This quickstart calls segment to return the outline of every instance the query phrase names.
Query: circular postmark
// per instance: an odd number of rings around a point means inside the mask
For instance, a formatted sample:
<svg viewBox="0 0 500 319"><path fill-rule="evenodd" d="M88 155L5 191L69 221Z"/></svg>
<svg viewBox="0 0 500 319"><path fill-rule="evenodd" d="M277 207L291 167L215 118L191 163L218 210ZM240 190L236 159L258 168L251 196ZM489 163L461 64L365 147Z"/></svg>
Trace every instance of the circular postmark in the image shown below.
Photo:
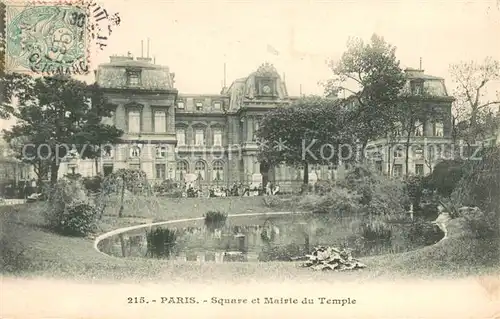
<svg viewBox="0 0 500 319"><path fill-rule="evenodd" d="M87 14L83 8L67 5L49 6L28 6L12 17L6 31L7 55L20 66L38 73L51 73L62 69L74 71L78 71L77 68L85 69L84 65L87 61L86 34Z"/></svg>

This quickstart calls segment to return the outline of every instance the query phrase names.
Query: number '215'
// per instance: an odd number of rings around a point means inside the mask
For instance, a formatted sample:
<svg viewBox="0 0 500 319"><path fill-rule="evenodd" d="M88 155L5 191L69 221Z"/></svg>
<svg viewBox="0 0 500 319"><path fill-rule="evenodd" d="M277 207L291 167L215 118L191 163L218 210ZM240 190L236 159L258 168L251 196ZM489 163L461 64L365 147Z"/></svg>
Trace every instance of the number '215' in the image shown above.
<svg viewBox="0 0 500 319"><path fill-rule="evenodd" d="M146 301L145 302L145 297L128 297L127 299L129 304L136 303L145 303Z"/></svg>

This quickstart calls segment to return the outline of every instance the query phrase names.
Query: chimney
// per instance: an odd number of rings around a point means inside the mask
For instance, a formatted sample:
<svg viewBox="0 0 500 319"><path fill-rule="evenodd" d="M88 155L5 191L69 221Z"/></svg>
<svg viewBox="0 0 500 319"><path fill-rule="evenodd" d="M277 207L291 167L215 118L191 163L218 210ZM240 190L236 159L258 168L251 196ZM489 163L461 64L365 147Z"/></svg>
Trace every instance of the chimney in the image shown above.
<svg viewBox="0 0 500 319"><path fill-rule="evenodd" d="M150 50L150 40L151 39L147 38L147 58L149 58Z"/></svg>

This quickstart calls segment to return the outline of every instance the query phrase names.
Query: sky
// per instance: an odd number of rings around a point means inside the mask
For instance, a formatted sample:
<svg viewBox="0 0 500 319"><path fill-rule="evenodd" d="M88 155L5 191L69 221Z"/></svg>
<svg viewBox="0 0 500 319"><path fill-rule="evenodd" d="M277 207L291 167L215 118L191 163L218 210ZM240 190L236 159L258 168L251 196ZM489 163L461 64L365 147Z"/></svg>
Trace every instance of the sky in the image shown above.
<svg viewBox="0 0 500 319"><path fill-rule="evenodd" d="M359 37L367 41L373 33L383 36L387 42L397 47L396 53L403 67L419 68L419 58L426 73L444 77L451 91L448 64L466 60L482 61L488 55L500 60L500 0L463 1L457 0L350 0L313 1L297 0L256 0L250 1L184 0L178 1L156 0L95 0L109 13L118 11L122 23L114 29L105 49L92 55L93 67L109 61L109 55L131 53L135 56L141 56L141 40L144 40L144 54L146 54L146 42L150 38L150 56L155 57L157 64L166 65L175 73L176 88L182 93L216 94L220 92L224 78L224 63L226 63L226 81L228 86L235 79L247 76L265 62L273 63L281 75L285 74L289 95L310 94L319 94L323 92L318 82L329 78L331 73L326 64L326 59L338 59L345 50L349 37ZM271 53L269 47L274 48L278 54Z"/></svg>

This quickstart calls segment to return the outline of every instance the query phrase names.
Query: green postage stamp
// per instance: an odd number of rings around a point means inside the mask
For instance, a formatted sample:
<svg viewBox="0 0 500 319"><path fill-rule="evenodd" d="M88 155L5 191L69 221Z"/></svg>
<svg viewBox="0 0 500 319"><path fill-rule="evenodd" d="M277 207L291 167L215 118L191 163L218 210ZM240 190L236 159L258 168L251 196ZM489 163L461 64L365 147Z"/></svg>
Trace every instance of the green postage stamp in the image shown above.
<svg viewBox="0 0 500 319"><path fill-rule="evenodd" d="M58 73L69 74L88 74L90 51L88 47L88 9L83 2L61 1L62 2L54 1L50 2L33 2L29 3L15 2L7 2L5 13L5 64L7 72L30 72L40 74L54 74Z"/></svg>

